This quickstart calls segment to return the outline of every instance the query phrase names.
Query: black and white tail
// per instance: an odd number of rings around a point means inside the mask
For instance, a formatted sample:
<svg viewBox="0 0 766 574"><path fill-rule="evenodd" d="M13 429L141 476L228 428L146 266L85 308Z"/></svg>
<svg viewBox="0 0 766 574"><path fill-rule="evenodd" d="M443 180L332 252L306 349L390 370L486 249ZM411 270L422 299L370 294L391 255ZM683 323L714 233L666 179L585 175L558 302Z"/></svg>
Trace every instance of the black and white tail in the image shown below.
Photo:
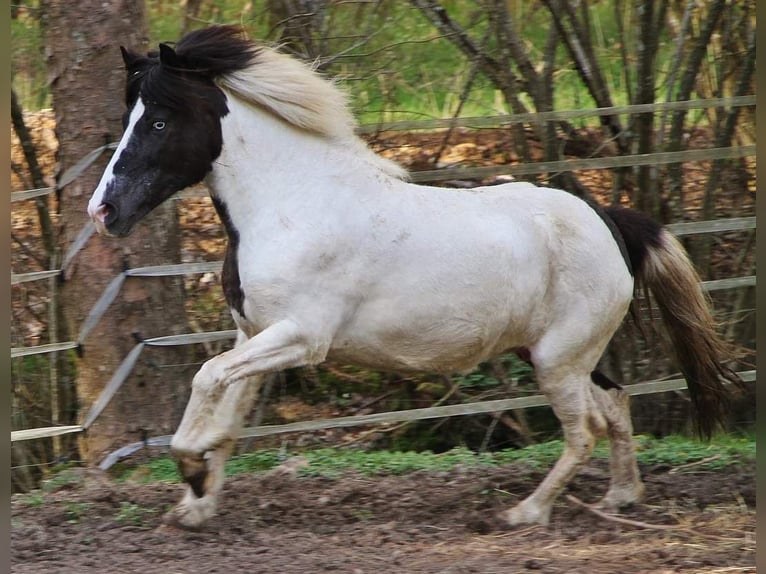
<svg viewBox="0 0 766 574"><path fill-rule="evenodd" d="M693 407L692 415L699 436L709 439L718 424L725 422L732 396L743 384L739 376L724 364L734 358L733 348L717 335L709 299L703 289L700 278L682 245L668 230L642 213L621 207L608 207L603 210L614 222L622 235L638 287L648 289L653 295L670 338L682 373L686 379Z"/></svg>

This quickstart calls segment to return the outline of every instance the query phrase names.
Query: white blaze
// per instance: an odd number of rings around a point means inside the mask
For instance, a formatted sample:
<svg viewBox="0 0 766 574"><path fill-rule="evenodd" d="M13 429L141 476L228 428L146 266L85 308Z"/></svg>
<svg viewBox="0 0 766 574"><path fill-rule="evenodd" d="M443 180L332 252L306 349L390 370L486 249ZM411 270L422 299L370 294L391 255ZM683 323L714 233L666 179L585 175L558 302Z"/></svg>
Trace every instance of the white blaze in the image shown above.
<svg viewBox="0 0 766 574"><path fill-rule="evenodd" d="M130 114L129 118L128 125L120 141L118 146L104 172L101 179L88 204L88 214L95 220L99 217L103 220L103 211L99 209L103 202L104 195L108 185L112 180L114 176L114 168L131 137L136 124L144 113L145 108L139 96Z"/></svg>

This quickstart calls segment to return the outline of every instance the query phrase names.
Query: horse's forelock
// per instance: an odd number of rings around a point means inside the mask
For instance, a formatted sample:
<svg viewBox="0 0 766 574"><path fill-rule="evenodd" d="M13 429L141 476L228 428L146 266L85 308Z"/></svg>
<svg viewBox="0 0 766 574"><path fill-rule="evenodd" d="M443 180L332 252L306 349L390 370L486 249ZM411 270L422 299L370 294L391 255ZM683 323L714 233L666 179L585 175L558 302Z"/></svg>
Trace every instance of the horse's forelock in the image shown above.
<svg viewBox="0 0 766 574"><path fill-rule="evenodd" d="M151 51L145 56L130 54L131 62L127 62L126 105L132 106L140 93L145 97L162 105L178 109L190 106L189 98L216 102L219 98L210 95L210 90L216 91L214 79L250 67L259 49L253 42L245 38L241 29L236 26L214 26L188 33L172 47L168 44L161 45L159 51Z"/></svg>
<svg viewBox="0 0 766 574"><path fill-rule="evenodd" d="M245 69L251 65L258 51L258 47L250 40L245 37L242 29L238 26L214 26L188 33L175 45L175 53L179 66L189 73L198 73L213 78Z"/></svg>

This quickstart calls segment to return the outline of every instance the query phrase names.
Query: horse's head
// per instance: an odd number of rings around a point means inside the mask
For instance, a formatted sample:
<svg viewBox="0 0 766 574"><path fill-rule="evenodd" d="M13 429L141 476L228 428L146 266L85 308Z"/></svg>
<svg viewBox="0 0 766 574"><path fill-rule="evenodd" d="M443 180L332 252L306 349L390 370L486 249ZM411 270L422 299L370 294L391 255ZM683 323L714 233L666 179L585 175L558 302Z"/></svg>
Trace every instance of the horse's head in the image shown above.
<svg viewBox="0 0 766 574"><path fill-rule="evenodd" d="M201 181L210 170L222 147L220 119L228 113L226 97L214 80L219 75L245 66L252 56L252 50L232 27L218 27L187 35L175 48L161 43L159 51L143 56L121 48L127 72L126 98L127 108L123 121L124 133L88 205L88 211L99 232L117 236L127 236L137 222L177 191ZM220 48L210 50L211 43ZM228 42L220 43L223 36Z"/></svg>

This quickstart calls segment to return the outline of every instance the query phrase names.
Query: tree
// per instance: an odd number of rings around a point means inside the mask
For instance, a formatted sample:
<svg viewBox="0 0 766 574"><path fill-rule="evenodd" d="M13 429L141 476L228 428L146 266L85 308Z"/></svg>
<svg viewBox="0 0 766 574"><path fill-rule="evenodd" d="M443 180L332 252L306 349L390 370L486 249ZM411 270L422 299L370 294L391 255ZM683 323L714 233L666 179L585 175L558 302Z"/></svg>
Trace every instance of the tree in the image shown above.
<svg viewBox="0 0 766 574"><path fill-rule="evenodd" d="M59 174L95 148L119 139L124 108L124 71L119 48L120 44L144 50L146 41L144 2L131 0L45 0L41 4L49 73L59 146L58 156ZM77 366L77 389L81 416L86 412L138 338L182 333L187 331L181 278L128 279L110 309L83 343ZM187 348L146 349L123 387L80 441L81 457L88 463L98 462L107 452L125 443L175 431L187 397L187 382L191 380L189 368L162 368L189 363ZM180 261L179 229L173 201L156 211L130 238L119 241L98 236L91 237L64 274L61 299L70 337L74 337L80 325L108 283L125 268ZM58 194L61 229L59 239L64 253L87 222L86 205L110 157L104 156Z"/></svg>

